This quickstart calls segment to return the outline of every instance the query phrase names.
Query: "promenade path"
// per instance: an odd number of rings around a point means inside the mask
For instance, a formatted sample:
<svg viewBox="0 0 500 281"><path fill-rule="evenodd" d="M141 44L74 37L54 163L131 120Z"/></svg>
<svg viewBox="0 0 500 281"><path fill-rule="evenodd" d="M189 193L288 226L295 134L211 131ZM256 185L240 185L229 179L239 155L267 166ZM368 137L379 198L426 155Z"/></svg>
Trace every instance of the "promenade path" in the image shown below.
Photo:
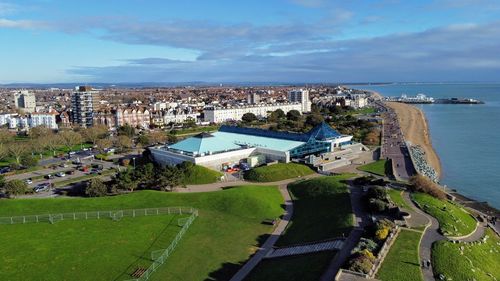
<svg viewBox="0 0 500 281"><path fill-rule="evenodd" d="M411 211L415 213L419 216L427 218L427 224L431 224L425 230L419 247L419 251L420 261L427 260L431 261L431 252L433 243L442 240L454 240L462 242L471 242L480 240L483 236L486 228L486 224L479 224L475 231L468 236L463 238L454 239L450 239L443 235L439 233L439 223L436 218L426 213L416 206L413 201L412 201L408 192L403 192L403 198L410 207L414 210ZM431 262L431 266L428 268L422 268L422 271L425 281L435 281Z"/></svg>
<svg viewBox="0 0 500 281"><path fill-rule="evenodd" d="M266 254L265 258L273 258L289 256L306 254L319 252L323 251L334 250L339 250L343 247L344 239L334 239L334 240L318 242L314 243L310 243L302 245L288 246L287 247L275 248L270 251Z"/></svg>

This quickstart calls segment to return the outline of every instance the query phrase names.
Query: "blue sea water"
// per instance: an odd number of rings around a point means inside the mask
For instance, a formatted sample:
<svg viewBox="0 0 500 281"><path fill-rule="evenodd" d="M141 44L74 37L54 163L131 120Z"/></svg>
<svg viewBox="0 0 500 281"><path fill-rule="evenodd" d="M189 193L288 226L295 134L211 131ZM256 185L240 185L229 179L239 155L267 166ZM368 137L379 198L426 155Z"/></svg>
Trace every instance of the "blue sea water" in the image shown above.
<svg viewBox="0 0 500 281"><path fill-rule="evenodd" d="M485 201L500 210L500 84L391 84L376 86L352 86L356 88L374 90L385 96L399 96L403 93L410 95L422 93L435 98L442 98L457 97L478 99L484 101L485 105L456 105L444 104L418 105L424 112L429 123L431 138L433 146L440 158L442 167L441 183L455 189L465 196L481 201Z"/></svg>

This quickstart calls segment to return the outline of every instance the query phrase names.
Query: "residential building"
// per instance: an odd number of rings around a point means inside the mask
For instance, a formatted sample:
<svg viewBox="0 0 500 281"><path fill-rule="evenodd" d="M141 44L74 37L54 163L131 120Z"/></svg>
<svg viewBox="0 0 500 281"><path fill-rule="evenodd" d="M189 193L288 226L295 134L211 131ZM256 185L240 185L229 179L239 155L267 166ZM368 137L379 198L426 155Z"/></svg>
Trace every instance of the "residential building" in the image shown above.
<svg viewBox="0 0 500 281"><path fill-rule="evenodd" d="M76 91L72 93L71 100L71 108L72 110L71 115L73 123L77 124L83 127L91 127L93 124L93 117L95 109L98 104L97 91L93 91L90 86L79 86Z"/></svg>
<svg viewBox="0 0 500 281"><path fill-rule="evenodd" d="M261 100L261 97L259 93L248 93L247 96L247 103L250 104L259 104Z"/></svg>
<svg viewBox="0 0 500 281"><path fill-rule="evenodd" d="M58 126L56 121L58 113L55 111L51 111L46 113L38 112L31 113L28 122L29 127L31 128L39 126L44 126L48 128L56 130Z"/></svg>
<svg viewBox="0 0 500 281"><path fill-rule="evenodd" d="M204 121L212 123L220 123L228 121L240 121L242 117L245 113L251 113L255 114L259 118L263 118L267 117L268 113L279 109L283 110L285 114L291 110L297 110L302 113L303 105L300 103L275 103L273 104L263 104L242 106L226 107L221 107L212 105L205 107L204 112Z"/></svg>
<svg viewBox="0 0 500 281"><path fill-rule="evenodd" d="M131 108L119 108L115 110L116 126L118 127L123 126L127 124L133 127L149 128L151 121L151 115L149 110L145 108L139 107L135 107Z"/></svg>
<svg viewBox="0 0 500 281"><path fill-rule="evenodd" d="M292 90L288 92L288 101L291 102L295 102L300 103L302 107L301 112L310 112L311 110L311 103L309 97L309 91L307 90L300 89L298 90Z"/></svg>
<svg viewBox="0 0 500 281"><path fill-rule="evenodd" d="M20 109L26 113L30 113L35 111L36 107L36 98L34 93L24 90L14 93L14 104L16 108Z"/></svg>

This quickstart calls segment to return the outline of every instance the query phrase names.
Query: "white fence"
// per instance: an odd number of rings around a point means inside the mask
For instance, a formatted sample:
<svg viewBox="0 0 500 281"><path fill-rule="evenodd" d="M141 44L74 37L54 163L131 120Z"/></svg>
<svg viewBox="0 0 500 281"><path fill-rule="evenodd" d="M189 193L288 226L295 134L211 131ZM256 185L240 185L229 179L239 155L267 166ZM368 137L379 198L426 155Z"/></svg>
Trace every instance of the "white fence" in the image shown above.
<svg viewBox="0 0 500 281"><path fill-rule="evenodd" d="M198 211L191 207L162 207L160 208L132 209L121 210L99 211L79 212L30 215L24 216L0 217L0 224L17 224L40 223L53 223L64 220L78 220L101 219L109 219L118 220L123 217L138 217L158 215L179 214L192 214Z"/></svg>
<svg viewBox="0 0 500 281"><path fill-rule="evenodd" d="M198 210L191 208L192 212L190 216L184 222L183 220L183 225L181 229L177 234L174 239L166 249L154 251L151 254L152 263L148 269L141 274L141 276L136 279L132 279L127 281L144 281L148 280L155 271L167 260L174 250L181 239L193 222L198 215Z"/></svg>

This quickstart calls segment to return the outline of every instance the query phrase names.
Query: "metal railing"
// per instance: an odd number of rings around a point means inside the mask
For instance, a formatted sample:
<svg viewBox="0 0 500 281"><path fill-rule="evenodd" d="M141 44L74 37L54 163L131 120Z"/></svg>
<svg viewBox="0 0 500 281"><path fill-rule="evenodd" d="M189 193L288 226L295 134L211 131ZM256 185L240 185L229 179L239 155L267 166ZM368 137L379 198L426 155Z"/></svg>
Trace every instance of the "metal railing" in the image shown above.
<svg viewBox="0 0 500 281"><path fill-rule="evenodd" d="M40 223L53 223L64 220L78 220L101 219L109 219L118 220L123 217L138 217L158 215L179 214L192 214L198 211L191 207L161 207L159 208L132 209L101 211L76 212L68 213L41 214L20 216L0 217L0 224L17 224Z"/></svg>

